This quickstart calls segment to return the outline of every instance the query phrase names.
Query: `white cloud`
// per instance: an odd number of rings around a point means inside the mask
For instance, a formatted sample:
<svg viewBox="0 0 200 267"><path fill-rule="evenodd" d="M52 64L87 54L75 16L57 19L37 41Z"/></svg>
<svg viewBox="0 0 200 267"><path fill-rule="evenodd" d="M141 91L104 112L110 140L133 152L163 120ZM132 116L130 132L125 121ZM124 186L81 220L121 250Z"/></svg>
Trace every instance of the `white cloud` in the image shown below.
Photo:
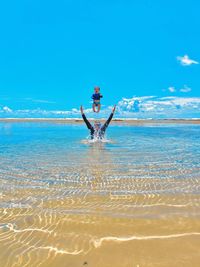
<svg viewBox="0 0 200 267"><path fill-rule="evenodd" d="M172 93L177 91L176 90L175 87L172 86L167 89Z"/></svg>
<svg viewBox="0 0 200 267"><path fill-rule="evenodd" d="M200 117L200 97L185 97L169 96L165 97L147 96L135 96L131 98L122 98L117 104L116 114L115 117L138 118L196 118ZM80 111L78 107L74 108L70 110L48 110L38 109L28 110L30 109L22 110L12 110L8 107L4 106L6 107L0 109L0 117L8 117L8 111L9 113L9 117L26 118L81 118ZM91 108L83 109L88 118L97 118L106 117L110 114L112 106L107 106L109 107L102 108L100 114L94 114ZM188 90L187 86L181 89Z"/></svg>
<svg viewBox="0 0 200 267"><path fill-rule="evenodd" d="M39 99L28 98L24 98L24 100L28 101L26 100L36 103L43 103L50 104L54 104L57 102L47 100Z"/></svg>
<svg viewBox="0 0 200 267"><path fill-rule="evenodd" d="M35 99L31 100L36 103L43 103L50 104L54 104L57 102L45 100L36 99L34 100Z"/></svg>
<svg viewBox="0 0 200 267"><path fill-rule="evenodd" d="M192 89L186 85L184 85L181 89L177 89L173 86L171 86L167 89L170 93L175 93L177 91L184 92L182 93L187 93L191 91ZM162 91L166 91L167 90L162 90Z"/></svg>
<svg viewBox="0 0 200 267"><path fill-rule="evenodd" d="M10 107L5 106L2 108L4 112L11 113L12 111L12 109L8 108Z"/></svg>
<svg viewBox="0 0 200 267"><path fill-rule="evenodd" d="M191 88L186 85L184 85L184 87L180 89L180 92L182 92L186 93L191 91Z"/></svg>
<svg viewBox="0 0 200 267"><path fill-rule="evenodd" d="M145 118L149 117L156 118L182 117L200 117L200 98L195 98L191 97L189 98L183 97L169 96L167 97L153 97L155 98L149 97L141 98L137 97L128 99L123 99L119 101L117 110L119 115L123 117L130 117Z"/></svg>
<svg viewBox="0 0 200 267"><path fill-rule="evenodd" d="M189 66L193 64L199 64L199 62L194 60L190 59L188 55L184 55L183 57L179 56L178 55L177 59L181 64L181 65L185 66Z"/></svg>

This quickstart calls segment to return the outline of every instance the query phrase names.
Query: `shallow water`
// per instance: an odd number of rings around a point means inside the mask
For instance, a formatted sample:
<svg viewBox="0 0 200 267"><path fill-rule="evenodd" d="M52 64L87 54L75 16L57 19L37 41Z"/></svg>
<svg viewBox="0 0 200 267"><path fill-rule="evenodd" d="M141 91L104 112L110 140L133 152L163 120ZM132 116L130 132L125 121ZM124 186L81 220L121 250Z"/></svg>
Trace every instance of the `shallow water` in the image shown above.
<svg viewBox="0 0 200 267"><path fill-rule="evenodd" d="M115 267L178 266L199 266L200 258L200 125L178 125L118 126L110 126L107 138L111 142L101 143L87 143L85 138L88 134L85 126L43 123L0 123L0 266L5 267L39 266L62 267L95 266Z"/></svg>

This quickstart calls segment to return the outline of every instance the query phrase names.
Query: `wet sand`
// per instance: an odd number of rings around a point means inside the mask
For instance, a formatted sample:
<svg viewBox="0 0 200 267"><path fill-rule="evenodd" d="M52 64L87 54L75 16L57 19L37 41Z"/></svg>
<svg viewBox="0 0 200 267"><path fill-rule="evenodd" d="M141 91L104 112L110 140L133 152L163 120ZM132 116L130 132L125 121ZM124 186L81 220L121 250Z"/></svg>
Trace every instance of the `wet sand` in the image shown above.
<svg viewBox="0 0 200 267"><path fill-rule="evenodd" d="M117 125L121 124L124 125L136 125L155 124L200 124L200 119L150 119L138 119L128 118L130 119L124 118L113 118L112 123L112 124ZM0 118L0 122L37 122L42 123L40 122L50 123L54 123L73 124L82 124L83 120L80 118L30 118ZM103 122L106 121L106 118L101 118L103 119L98 119ZM96 119L92 118L88 118L89 120L93 121Z"/></svg>

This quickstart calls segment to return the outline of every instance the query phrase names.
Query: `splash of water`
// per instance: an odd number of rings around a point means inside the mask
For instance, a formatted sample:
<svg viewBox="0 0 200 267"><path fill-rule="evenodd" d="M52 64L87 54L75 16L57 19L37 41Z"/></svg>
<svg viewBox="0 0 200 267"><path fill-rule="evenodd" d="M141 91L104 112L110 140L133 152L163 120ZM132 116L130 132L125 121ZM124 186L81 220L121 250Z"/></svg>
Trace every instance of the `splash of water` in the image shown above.
<svg viewBox="0 0 200 267"><path fill-rule="evenodd" d="M96 144L100 143L98 144L103 143L112 143L114 142L110 139L106 139L108 138L106 136L102 137L95 136L92 140L90 136L87 136L87 138L81 141L81 143L86 144Z"/></svg>

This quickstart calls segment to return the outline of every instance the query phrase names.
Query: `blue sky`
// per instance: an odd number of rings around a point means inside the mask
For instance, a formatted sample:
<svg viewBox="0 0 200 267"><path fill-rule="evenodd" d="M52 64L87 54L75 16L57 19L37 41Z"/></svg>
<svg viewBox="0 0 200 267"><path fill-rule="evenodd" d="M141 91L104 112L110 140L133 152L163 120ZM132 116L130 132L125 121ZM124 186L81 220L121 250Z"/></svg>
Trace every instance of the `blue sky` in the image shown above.
<svg viewBox="0 0 200 267"><path fill-rule="evenodd" d="M104 97L101 103L106 107L120 101L124 98L132 99L133 96L156 96L160 98L169 96L185 98L200 97L200 64L195 64L200 61L200 19L199 15L200 5L199 0L178 0L174 1L146 0L129 1L115 0L88 1L74 0L43 1L35 0L14 0L1 2L0 15L1 26L0 34L0 108L7 107L12 110L26 109L59 110L70 110L82 104L87 108L91 107L90 100L94 85L100 85ZM186 65L183 64L186 57Z"/></svg>

